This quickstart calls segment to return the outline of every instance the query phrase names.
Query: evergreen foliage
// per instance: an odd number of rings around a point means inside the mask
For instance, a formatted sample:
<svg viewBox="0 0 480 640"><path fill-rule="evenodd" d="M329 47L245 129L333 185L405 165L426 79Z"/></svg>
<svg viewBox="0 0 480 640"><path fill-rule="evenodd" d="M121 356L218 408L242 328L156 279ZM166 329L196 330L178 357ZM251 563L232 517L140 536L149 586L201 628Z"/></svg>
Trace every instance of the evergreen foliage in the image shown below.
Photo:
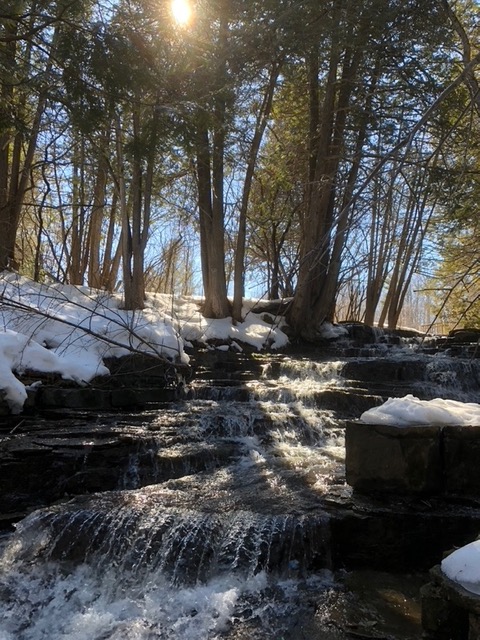
<svg viewBox="0 0 480 640"><path fill-rule="evenodd" d="M477 242L479 87L477 79L479 9L474 0L363 0L304 0L191 0L193 12L189 24L175 24L168 0L56 0L6 0L0 11L0 267L18 269L35 277L124 291L126 307L142 307L146 286L179 292L199 291L201 273L206 315L242 321L241 304L246 288L260 296L292 298L288 319L297 335L313 340L322 321L347 317L396 326L416 281L429 275L432 301L450 323L479 323ZM233 309L226 293L233 293Z"/></svg>

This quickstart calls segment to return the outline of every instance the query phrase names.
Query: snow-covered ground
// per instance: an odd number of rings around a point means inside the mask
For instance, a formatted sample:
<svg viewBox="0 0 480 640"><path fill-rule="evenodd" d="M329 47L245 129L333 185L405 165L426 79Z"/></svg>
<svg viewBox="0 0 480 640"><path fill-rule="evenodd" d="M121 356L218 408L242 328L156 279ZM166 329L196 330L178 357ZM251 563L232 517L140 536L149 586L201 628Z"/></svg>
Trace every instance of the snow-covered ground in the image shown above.
<svg viewBox="0 0 480 640"><path fill-rule="evenodd" d="M145 310L133 312L121 309L121 296L79 286L37 283L13 273L3 273L0 277L0 389L5 390L7 400L13 412L21 411L27 396L25 386L14 376L26 370L57 373L80 384L87 383L96 376L109 373L103 361L105 357L124 355L133 351L143 351L176 362L189 363L185 348L191 341L206 342L213 339L229 340L234 348L241 350L240 341L260 349L266 346L275 349L286 345L289 339L279 326L265 323L259 315L252 312L254 302L247 303L244 310L245 322L233 326L231 319L215 320L203 318L199 310L199 300L162 294L148 294ZM229 348L227 344L218 348Z"/></svg>

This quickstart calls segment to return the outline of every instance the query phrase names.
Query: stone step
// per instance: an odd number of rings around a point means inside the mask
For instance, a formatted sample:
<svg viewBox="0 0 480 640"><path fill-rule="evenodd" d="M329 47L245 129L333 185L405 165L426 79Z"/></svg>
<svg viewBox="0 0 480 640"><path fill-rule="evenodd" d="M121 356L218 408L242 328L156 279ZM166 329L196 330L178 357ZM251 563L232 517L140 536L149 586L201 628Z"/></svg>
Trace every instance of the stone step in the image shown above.
<svg viewBox="0 0 480 640"><path fill-rule="evenodd" d="M321 512L302 516L291 514L261 514L241 509L227 509L220 511L198 508L183 508L170 505L161 488L153 487L139 492L118 492L82 498L32 514L17 527L17 538L30 542L19 549L19 560L32 561L32 550L37 562L43 559L39 554L45 552L45 559L62 562L91 564L101 571L117 571L123 587L129 582L141 585L147 580L155 581L157 573L161 580L169 579L174 584L198 584L223 573L253 576L264 570L290 577L324 568L329 565L329 540L328 521ZM43 545L31 544L40 537Z"/></svg>
<svg viewBox="0 0 480 640"><path fill-rule="evenodd" d="M228 439L217 438L213 443L192 439L179 442L180 438L165 439L165 446L143 430L130 429L125 431L114 427L102 431L90 431L80 428L57 432L53 431L5 436L1 446L0 483L2 494L0 498L0 513L26 512L32 508L40 507L65 497L100 491L108 491L120 488L136 488L217 468L231 462L232 458L240 454L239 445Z"/></svg>
<svg viewBox="0 0 480 640"><path fill-rule="evenodd" d="M104 492L90 496L82 496L37 512L22 522L18 529L20 543L24 535L29 544L18 546L21 560L29 561L29 552L37 554L43 547L49 559L70 563L83 562L120 567L125 580L132 568L143 577L157 568L178 583L204 580L223 571L254 573L264 570L286 576L304 575L324 569L366 569L397 572L424 571L439 563L445 550L472 541L480 526L480 507L433 501L422 503L397 500L385 502L349 497L322 499L303 493L303 505L297 501L289 507L284 501L267 497L258 492L258 485L242 487L235 497L228 496L222 485L210 486L205 477L193 482L197 492L192 496L190 485L182 480L146 487L140 490ZM37 537L43 544L34 544Z"/></svg>
<svg viewBox="0 0 480 640"><path fill-rule="evenodd" d="M242 383L235 383L230 380L222 380L220 384L216 380L214 385L212 382L199 380L189 386L186 392L186 399L196 399L220 401L220 400L240 402L249 402L252 398L252 394L249 388Z"/></svg>
<svg viewBox="0 0 480 640"><path fill-rule="evenodd" d="M461 501L427 499L423 501L404 499L392 496L384 501L353 496L347 504L332 503L326 510L331 513L332 566L336 568L356 569L365 568L394 572L417 571L427 571L442 560L445 550L464 545L476 537L480 528L480 504L467 505Z"/></svg>

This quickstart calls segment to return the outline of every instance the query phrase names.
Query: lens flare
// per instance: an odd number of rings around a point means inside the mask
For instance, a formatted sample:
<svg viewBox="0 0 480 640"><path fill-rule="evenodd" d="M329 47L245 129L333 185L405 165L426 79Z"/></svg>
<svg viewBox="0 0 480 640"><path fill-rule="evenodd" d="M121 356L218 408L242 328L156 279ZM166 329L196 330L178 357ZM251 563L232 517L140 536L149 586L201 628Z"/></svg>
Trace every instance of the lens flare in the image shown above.
<svg viewBox="0 0 480 640"><path fill-rule="evenodd" d="M187 24L190 20L192 14L192 10L188 0L171 0L171 10L173 17L177 24L183 26Z"/></svg>

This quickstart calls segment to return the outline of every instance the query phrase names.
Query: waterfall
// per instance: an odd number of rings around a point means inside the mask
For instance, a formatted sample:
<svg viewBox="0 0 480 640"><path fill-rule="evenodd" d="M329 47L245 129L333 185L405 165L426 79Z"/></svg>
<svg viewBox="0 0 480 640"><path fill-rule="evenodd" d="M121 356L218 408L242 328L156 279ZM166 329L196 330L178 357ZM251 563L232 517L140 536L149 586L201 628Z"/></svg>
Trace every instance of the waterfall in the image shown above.
<svg viewBox="0 0 480 640"><path fill-rule="evenodd" d="M135 416L108 416L108 438L100 439L93 430L82 451L81 432L88 424L62 428L62 447L48 455L47 481L54 487L54 473L60 474L54 503L35 510L17 524L15 532L2 537L0 578L0 640L275 640L304 638L308 624L319 635L332 624L331 601L340 598L343 588L332 554L333 537L332 512L345 504L347 517L352 517L352 494L344 479L344 423L395 392L421 388L426 396L442 389L452 396L478 393L479 369L476 362L422 356L409 349L376 361L339 357L333 360L273 356L257 365L258 374L216 384L214 380L197 380L185 400ZM42 425L28 456L56 443L55 425ZM108 465L109 491L97 491L98 480L89 480L103 465ZM68 477L72 451L60 463L74 433L77 465ZM17 452L23 436L19 431L3 445ZM101 431L102 415L95 415L95 429ZM63 495L66 486L72 495Z"/></svg>

